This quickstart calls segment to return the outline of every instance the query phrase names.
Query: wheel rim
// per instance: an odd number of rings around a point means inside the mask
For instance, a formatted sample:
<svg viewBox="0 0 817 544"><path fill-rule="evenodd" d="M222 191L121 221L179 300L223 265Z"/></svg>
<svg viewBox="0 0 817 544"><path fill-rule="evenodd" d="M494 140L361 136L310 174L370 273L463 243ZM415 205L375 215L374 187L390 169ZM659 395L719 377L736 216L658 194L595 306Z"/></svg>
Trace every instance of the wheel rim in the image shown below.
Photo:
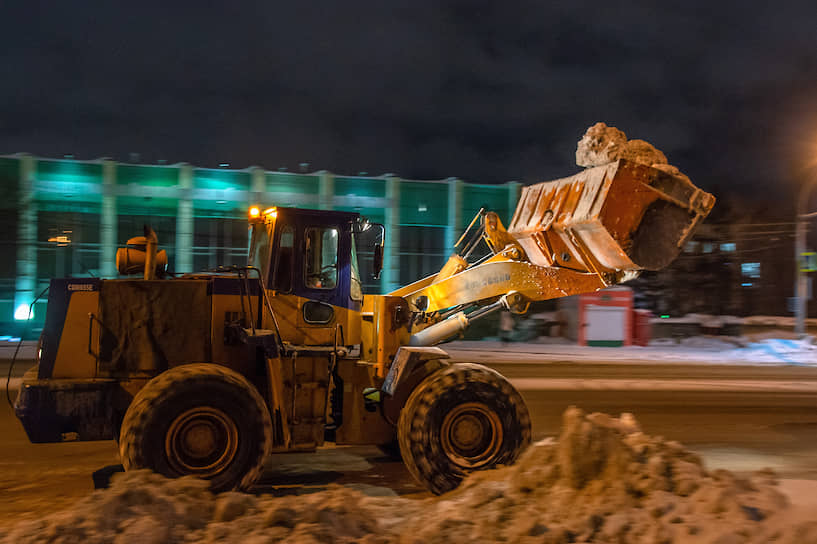
<svg viewBox="0 0 817 544"><path fill-rule="evenodd" d="M192 474L202 477L212 477L227 468L235 457L238 447L238 429L233 419L219 409L211 407L197 407L186 411L172 421L166 434L165 451L169 463L174 470L181 474Z"/></svg>
<svg viewBox="0 0 817 544"><path fill-rule="evenodd" d="M499 416L487 406L481 403L466 403L457 406L446 415L441 428L441 437L443 451L450 460L463 468L474 469L488 464L493 461L500 450L503 439L503 431Z"/></svg>

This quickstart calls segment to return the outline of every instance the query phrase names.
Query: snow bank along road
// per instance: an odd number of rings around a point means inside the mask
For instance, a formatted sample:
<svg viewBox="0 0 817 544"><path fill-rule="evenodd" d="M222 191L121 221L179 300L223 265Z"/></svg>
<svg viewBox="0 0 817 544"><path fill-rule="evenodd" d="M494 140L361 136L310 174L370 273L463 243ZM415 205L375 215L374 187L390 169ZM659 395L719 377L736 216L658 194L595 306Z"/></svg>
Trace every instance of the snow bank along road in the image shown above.
<svg viewBox="0 0 817 544"><path fill-rule="evenodd" d="M800 340L769 338L752 343L742 338L693 337L684 339L679 344L667 338L662 342L654 341L648 347L634 346L605 348L551 343L511 343L506 345L493 341L460 341L446 344L445 349L456 356L483 358L487 360L544 362L573 361L637 362L646 363L709 364L817 366L817 345L811 344L811 338Z"/></svg>

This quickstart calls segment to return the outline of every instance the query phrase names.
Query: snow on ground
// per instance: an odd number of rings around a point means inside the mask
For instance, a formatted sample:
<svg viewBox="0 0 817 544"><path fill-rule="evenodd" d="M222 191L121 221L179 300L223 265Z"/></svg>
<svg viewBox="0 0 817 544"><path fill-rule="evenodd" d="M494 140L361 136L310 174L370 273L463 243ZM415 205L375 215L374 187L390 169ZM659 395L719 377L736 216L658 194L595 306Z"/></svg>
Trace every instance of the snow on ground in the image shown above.
<svg viewBox="0 0 817 544"><path fill-rule="evenodd" d="M735 348L725 353L727 360L738 360L743 359L755 362L767 362L800 365L817 365L817 347L812 342L812 338L799 340L770 338L754 343L750 343L743 348Z"/></svg>
<svg viewBox="0 0 817 544"><path fill-rule="evenodd" d="M811 337L803 339L769 338L754 342L748 341L744 338L726 338L698 336L684 339L679 342L669 339L663 339L652 341L645 351L664 357L681 357L687 360L703 359L715 362L734 363L767 363L805 365L817 365L817 349Z"/></svg>
<svg viewBox="0 0 817 544"><path fill-rule="evenodd" d="M461 352L482 351L512 352L516 354L527 354L539 361L548 360L585 360L619 362L641 362L739 364L817 366L817 346L811 336L800 340L781 338L768 338L754 342L744 337L696 336L679 340L669 339L654 339L649 346L600 347L580 346L574 344L552 343L545 339L546 343L513 343L505 344L495 341L456 341L441 346L455 356Z"/></svg>

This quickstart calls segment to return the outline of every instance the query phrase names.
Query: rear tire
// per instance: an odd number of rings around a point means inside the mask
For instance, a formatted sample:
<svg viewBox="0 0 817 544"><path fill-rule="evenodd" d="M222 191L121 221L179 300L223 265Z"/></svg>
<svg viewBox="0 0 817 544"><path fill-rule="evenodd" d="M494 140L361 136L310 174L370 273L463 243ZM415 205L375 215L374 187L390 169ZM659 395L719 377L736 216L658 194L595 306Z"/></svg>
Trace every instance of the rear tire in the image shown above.
<svg viewBox="0 0 817 544"><path fill-rule="evenodd" d="M124 417L119 438L120 456L125 470L147 468L169 477L191 475L210 480L212 491L219 492L233 489L246 490L261 476L264 460L270 453L272 442L272 423L266 404L254 386L234 370L214 364L189 364L172 368L149 381L134 398Z"/></svg>
<svg viewBox="0 0 817 544"><path fill-rule="evenodd" d="M437 495L455 489L470 472L513 463L530 442L531 430L529 413L519 393L497 372L477 364L455 364L434 372L417 386L402 409L398 425L398 438L403 459L409 471L417 480Z"/></svg>

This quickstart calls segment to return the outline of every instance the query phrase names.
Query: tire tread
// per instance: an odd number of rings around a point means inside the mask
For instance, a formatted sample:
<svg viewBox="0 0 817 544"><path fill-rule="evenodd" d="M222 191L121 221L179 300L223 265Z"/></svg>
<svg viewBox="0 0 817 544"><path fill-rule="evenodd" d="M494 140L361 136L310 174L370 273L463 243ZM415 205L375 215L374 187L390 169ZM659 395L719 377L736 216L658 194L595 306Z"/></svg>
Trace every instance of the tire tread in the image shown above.
<svg viewBox="0 0 817 544"><path fill-rule="evenodd" d="M425 432L425 424L436 400L446 391L464 392L473 384L477 383L486 385L499 391L511 403L519 432L519 440L514 451L507 452L506 457L512 463L531 441L531 426L529 413L523 400L519 394L501 374L484 366L472 363L456 363L436 371L423 380L411 394L401 412L398 424L398 439L405 465L414 478L436 494L440 494L455 488L466 475L465 471L458 474L443 474L436 470L428 448L424 441Z"/></svg>
<svg viewBox="0 0 817 544"><path fill-rule="evenodd" d="M263 439L258 442L259 449L253 456L258 459L237 485L236 489L245 490L252 486L262 473L264 460L271 451L273 434L272 423L265 401L255 387L242 375L226 367L209 363L192 363L171 368L150 380L136 395L130 405L123 420L119 435L119 445L120 457L125 470L129 470L148 467L148 461L140 445L140 438L145 435L151 413L181 387L185 388L217 380L245 391L257 409L256 420L253 424L262 427Z"/></svg>

